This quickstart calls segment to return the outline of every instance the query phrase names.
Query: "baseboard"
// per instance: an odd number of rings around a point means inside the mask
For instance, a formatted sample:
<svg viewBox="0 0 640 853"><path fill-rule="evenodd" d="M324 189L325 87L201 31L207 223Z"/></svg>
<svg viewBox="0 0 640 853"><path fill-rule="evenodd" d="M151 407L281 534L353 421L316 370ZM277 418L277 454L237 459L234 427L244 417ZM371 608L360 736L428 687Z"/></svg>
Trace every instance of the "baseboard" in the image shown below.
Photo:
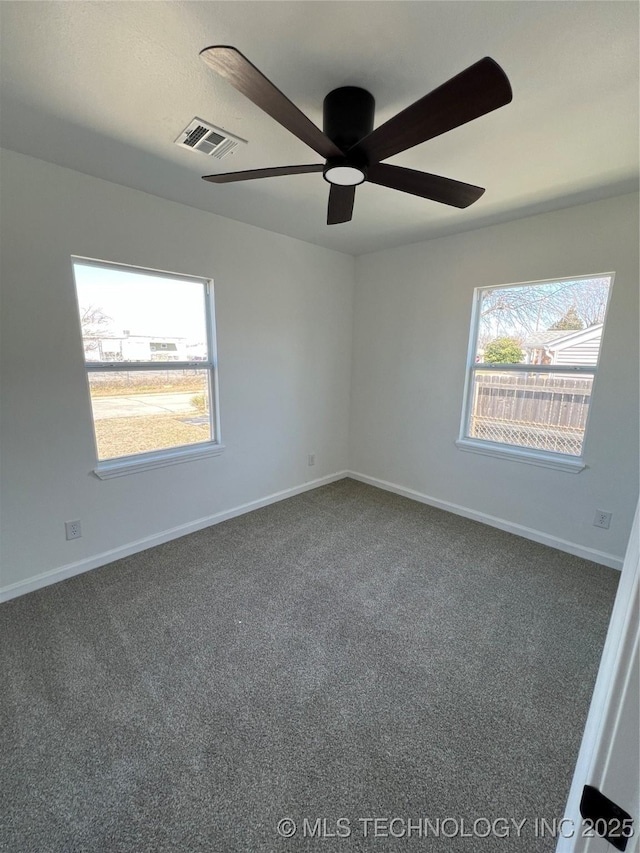
<svg viewBox="0 0 640 853"><path fill-rule="evenodd" d="M582 546L537 530L446 501L438 499L396 484L356 472L348 471L346 476L359 481L450 512L514 534L620 571L622 570L623 559L608 553Z"/></svg>
<svg viewBox="0 0 640 853"><path fill-rule="evenodd" d="M347 471L341 471L266 496L221 512L186 523L67 565L45 572L23 581L16 582L0 589L0 603L83 573L122 558L252 511L268 505L347 477Z"/></svg>
<svg viewBox="0 0 640 853"><path fill-rule="evenodd" d="M613 555L579 545L543 532L446 501L435 498L397 484L352 471L340 471L232 508L158 533L76 562L45 572L23 581L16 582L0 589L0 603L94 569L119 559L288 498L347 477L462 516L618 570L622 569L623 560Z"/></svg>

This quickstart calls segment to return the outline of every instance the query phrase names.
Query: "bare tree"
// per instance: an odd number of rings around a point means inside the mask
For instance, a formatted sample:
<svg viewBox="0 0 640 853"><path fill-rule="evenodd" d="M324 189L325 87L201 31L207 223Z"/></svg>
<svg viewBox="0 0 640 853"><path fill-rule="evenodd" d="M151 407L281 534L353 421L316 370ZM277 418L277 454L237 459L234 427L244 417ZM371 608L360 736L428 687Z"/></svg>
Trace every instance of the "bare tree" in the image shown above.
<svg viewBox="0 0 640 853"><path fill-rule="evenodd" d="M479 342L502 336L513 337L520 340L528 335L550 328L557 323L573 308L579 319L587 326L603 322L609 287L609 278L596 278L587 280L517 286L484 291L482 300Z"/></svg>
<svg viewBox="0 0 640 853"><path fill-rule="evenodd" d="M112 318L104 313L101 308L93 305L84 307L80 305L80 318L84 347L86 352L95 351L98 347L98 340L104 333L108 331Z"/></svg>
<svg viewBox="0 0 640 853"><path fill-rule="evenodd" d="M608 285L608 280L598 279L582 282L580 301L575 306L578 315L586 327L596 325L604 322L605 315L609 290Z"/></svg>

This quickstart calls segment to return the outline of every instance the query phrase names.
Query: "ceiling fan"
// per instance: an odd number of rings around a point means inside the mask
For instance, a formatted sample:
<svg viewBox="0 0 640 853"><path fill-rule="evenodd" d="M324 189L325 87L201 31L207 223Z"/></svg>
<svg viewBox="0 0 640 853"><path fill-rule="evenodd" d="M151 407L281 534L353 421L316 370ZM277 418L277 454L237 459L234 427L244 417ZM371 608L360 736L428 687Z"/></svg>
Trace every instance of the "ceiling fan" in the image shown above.
<svg viewBox="0 0 640 853"><path fill-rule="evenodd" d="M327 222L331 225L351 221L356 186L366 181L460 208L465 208L477 201L484 192L483 188L439 176L380 162L394 155L464 124L509 103L512 99L512 90L506 74L492 58L485 57L417 101L374 130L373 125L375 101L370 92L358 87L348 86L335 89L326 96L323 103L323 132L314 124L236 48L229 46L211 46L201 51L200 55L206 64L255 104L325 159L323 164L285 166L205 176L204 180L215 183L224 183L278 176L319 172L330 185Z"/></svg>

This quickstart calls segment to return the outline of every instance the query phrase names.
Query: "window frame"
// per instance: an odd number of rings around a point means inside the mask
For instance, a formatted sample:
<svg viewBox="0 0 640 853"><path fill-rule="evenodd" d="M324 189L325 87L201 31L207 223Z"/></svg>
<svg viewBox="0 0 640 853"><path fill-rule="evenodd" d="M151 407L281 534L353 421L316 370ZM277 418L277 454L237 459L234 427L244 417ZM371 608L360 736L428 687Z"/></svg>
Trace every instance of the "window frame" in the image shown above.
<svg viewBox="0 0 640 853"><path fill-rule="evenodd" d="M90 373L180 370L195 370L206 371L209 397L210 439L206 441L115 457L103 460L99 459L94 416L91 408L91 416L96 464L94 472L97 477L103 480L221 454L226 448L222 445L219 402L219 385L215 312L214 282L211 278L173 272L134 265L71 255L71 268L74 284L78 322L80 318L77 284L75 277L75 264L122 272L126 271L152 277L194 281L203 285L203 291L207 340L207 361L87 361L83 346L83 356L89 401L91 406L91 394L89 381Z"/></svg>
<svg viewBox="0 0 640 853"><path fill-rule="evenodd" d="M481 315L482 296L484 291L564 282L578 282L607 277L610 281L603 321L603 338L616 272L603 272L584 275L552 278L542 280L517 282L500 285L487 285L474 288L473 300L465 374L462 410L459 435L455 443L460 450L536 465L572 473L579 473L586 468L585 451L592 409L596 378L600 362L602 347L601 341L597 365L548 365L476 363L477 344ZM498 372L557 373L593 376L591 395L586 418L581 452L580 456L549 450L544 450L475 438L468 435L471 416L475 373L479 370L486 372Z"/></svg>

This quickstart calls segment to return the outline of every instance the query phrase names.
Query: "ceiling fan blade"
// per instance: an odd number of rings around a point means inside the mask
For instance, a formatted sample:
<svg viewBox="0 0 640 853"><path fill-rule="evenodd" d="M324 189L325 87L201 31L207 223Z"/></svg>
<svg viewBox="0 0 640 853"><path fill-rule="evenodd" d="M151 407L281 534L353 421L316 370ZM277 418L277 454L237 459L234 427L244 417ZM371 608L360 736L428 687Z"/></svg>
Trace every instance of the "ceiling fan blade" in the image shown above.
<svg viewBox="0 0 640 853"><path fill-rule="evenodd" d="M486 189L473 185L459 182L448 178L387 164L378 163L370 166L368 172L368 181L390 188L422 197L459 208L466 208L479 199Z"/></svg>
<svg viewBox="0 0 640 853"><path fill-rule="evenodd" d="M464 124L509 103L512 99L512 90L506 74L492 58L485 57L420 99L374 130L350 149L365 153L370 163L380 161Z"/></svg>
<svg viewBox="0 0 640 853"><path fill-rule="evenodd" d="M322 172L324 167L323 164L314 164L310 165L305 165L278 167L227 173L203 176L203 180L214 183L227 183L243 181L255 179L318 172Z"/></svg>
<svg viewBox="0 0 640 853"><path fill-rule="evenodd" d="M201 51L200 56L206 64L223 77L240 92L297 137L326 159L330 157L341 156L343 152L240 52L232 46L211 46Z"/></svg>
<svg viewBox="0 0 640 853"><path fill-rule="evenodd" d="M345 186L332 184L330 190L328 206L327 225L343 223L350 221L352 217L355 195L356 186Z"/></svg>

